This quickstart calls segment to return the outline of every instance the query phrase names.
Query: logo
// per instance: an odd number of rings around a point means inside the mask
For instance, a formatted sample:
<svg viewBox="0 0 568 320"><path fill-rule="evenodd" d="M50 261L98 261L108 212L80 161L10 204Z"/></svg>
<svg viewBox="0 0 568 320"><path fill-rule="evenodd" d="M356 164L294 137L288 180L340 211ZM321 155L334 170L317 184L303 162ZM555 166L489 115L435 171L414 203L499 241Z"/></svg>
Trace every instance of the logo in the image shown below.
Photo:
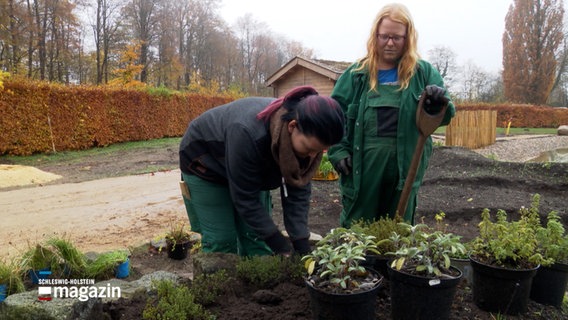
<svg viewBox="0 0 568 320"><path fill-rule="evenodd" d="M51 293L52 293L51 289L53 288L49 287L45 287L41 286L43 287L38 287L38 300L41 301L51 301L52 299Z"/></svg>
<svg viewBox="0 0 568 320"><path fill-rule="evenodd" d="M77 299L83 302L92 298L96 299L101 298L121 298L121 288L117 286L111 286L109 282L105 285L96 286L94 279L39 279L38 296L38 301L50 301L55 298L72 299Z"/></svg>

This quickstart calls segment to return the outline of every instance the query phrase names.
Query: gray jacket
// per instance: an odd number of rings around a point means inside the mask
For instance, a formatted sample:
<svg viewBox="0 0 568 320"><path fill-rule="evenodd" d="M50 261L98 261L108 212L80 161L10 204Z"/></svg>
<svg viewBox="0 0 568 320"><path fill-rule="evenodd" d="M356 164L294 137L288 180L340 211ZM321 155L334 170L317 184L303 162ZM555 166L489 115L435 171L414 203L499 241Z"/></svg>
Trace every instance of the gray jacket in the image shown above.
<svg viewBox="0 0 568 320"><path fill-rule="evenodd" d="M193 174L211 182L228 185L235 209L244 220L264 240L279 231L277 227L260 202L260 191L276 189L282 185L282 177L279 166L272 156L269 123L257 119L256 115L275 99L272 98L256 98L240 99L207 111L191 122L180 143L180 169L187 174ZM301 188L286 185L288 196L285 198L281 189L284 223L291 240L304 239L309 238L308 219L309 201L311 194L311 183Z"/></svg>

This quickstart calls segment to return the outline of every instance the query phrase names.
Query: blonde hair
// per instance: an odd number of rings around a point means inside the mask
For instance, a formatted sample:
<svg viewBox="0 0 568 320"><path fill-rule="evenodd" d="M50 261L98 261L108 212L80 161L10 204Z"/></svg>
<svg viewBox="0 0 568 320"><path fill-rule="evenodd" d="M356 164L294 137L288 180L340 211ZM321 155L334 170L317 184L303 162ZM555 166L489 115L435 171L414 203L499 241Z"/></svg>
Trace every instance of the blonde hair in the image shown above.
<svg viewBox="0 0 568 320"><path fill-rule="evenodd" d="M411 78L414 74L417 63L420 58L417 49L417 40L418 36L410 13L406 7L401 4L393 3L384 6L377 15L374 21L373 26L367 44L367 55L359 60L360 64L356 71L368 69L370 77L370 90L376 90L378 83L378 68L381 57L379 53L378 38L379 26L384 19L388 17L390 19L406 26L406 35L405 50L400 60L398 67L398 77L401 90L408 88Z"/></svg>

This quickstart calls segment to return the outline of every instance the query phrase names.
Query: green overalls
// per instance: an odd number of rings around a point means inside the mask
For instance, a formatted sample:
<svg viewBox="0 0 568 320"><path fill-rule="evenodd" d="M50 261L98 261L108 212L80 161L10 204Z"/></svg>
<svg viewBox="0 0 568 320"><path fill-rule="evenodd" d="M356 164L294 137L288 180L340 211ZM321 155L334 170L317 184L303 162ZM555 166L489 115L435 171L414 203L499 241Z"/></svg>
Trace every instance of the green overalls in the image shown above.
<svg viewBox="0 0 568 320"><path fill-rule="evenodd" d="M387 216L394 217L401 191L396 189L399 181L397 158L396 126L384 127L384 122L388 122L390 116L381 117L389 112L397 119L401 95L398 85L378 85L378 92L370 93L363 111L363 159L361 167L361 189L366 192L360 192L354 203L344 203L344 207L351 208L349 212L343 211L340 218L341 225L348 227L354 221L362 219L370 221L381 216ZM414 211L416 194L412 194L404 218L408 221L412 221ZM351 199L344 199L345 202Z"/></svg>

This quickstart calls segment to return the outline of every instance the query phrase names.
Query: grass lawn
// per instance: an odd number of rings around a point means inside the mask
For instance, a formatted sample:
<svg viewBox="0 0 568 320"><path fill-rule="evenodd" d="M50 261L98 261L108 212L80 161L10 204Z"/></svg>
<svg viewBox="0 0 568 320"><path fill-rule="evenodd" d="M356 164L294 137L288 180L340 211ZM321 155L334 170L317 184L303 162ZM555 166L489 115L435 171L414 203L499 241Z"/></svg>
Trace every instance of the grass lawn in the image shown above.
<svg viewBox="0 0 568 320"><path fill-rule="evenodd" d="M12 156L8 155L0 156L0 163L7 163L19 165L25 165L32 166L40 161L44 164L65 162L80 161L85 158L100 155L107 155L122 152L128 150L138 150L142 149L149 150L167 148L178 148L182 137L176 137L174 138L166 138L142 141L119 143L103 147L91 148L91 149L75 151L65 151L49 154L39 154L28 156Z"/></svg>
<svg viewBox="0 0 568 320"><path fill-rule="evenodd" d="M538 134L557 134L557 128L510 128L509 131L509 135L522 135L531 134L529 135ZM445 132L446 126L438 128L435 132L435 134L445 134ZM506 128L497 127L497 134L500 135L504 135L505 133Z"/></svg>

